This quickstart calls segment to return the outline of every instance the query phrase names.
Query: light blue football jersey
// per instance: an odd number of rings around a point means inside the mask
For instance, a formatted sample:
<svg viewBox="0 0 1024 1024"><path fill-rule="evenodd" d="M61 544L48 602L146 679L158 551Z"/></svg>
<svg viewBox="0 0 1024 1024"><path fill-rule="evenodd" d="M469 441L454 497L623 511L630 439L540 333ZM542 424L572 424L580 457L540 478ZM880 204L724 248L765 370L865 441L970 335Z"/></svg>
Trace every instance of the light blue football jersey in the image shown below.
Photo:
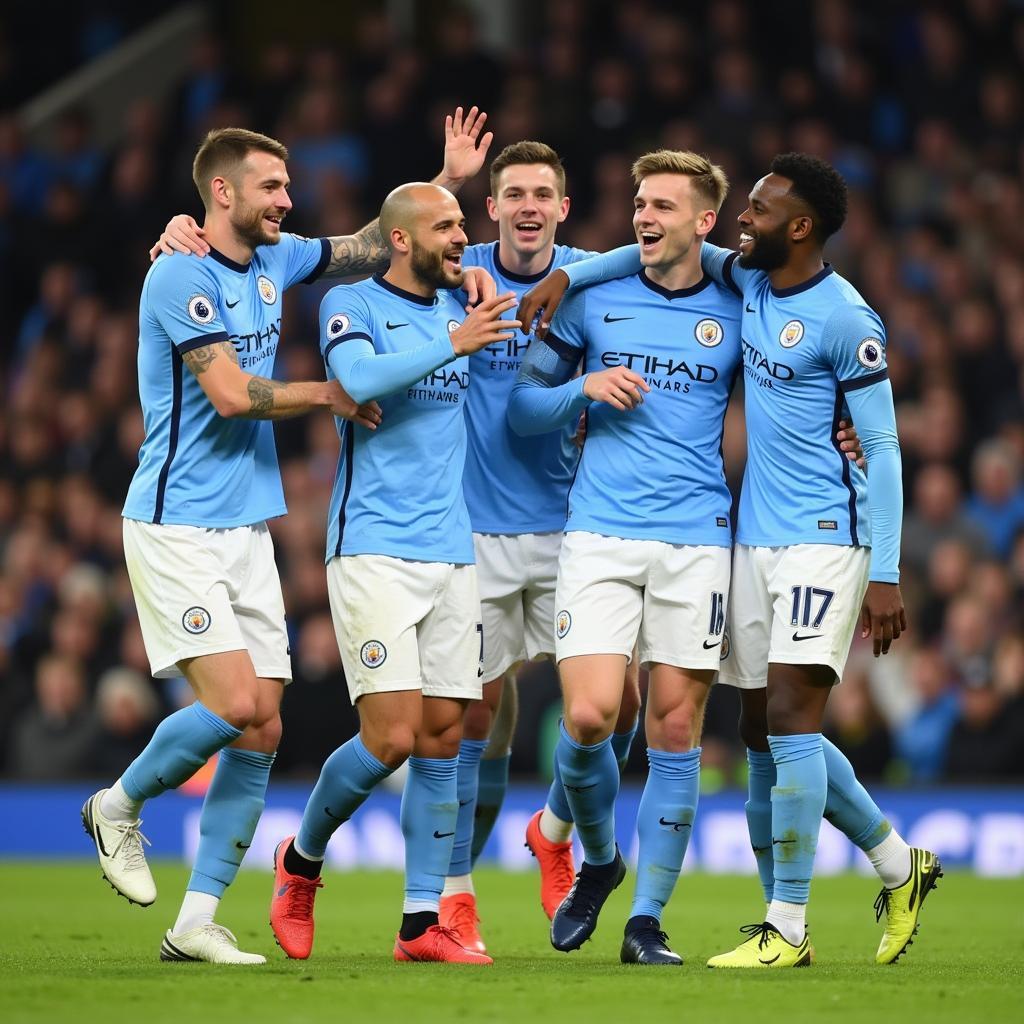
<svg viewBox="0 0 1024 1024"><path fill-rule="evenodd" d="M624 413L604 403L591 403L587 410L587 437L570 494L566 531L583 531L630 539L655 539L675 544L729 547L732 543L731 498L725 479L721 448L723 423L729 396L740 365L739 304L733 292L707 277L694 287L670 292L650 280L642 273L607 282L567 295L555 316L548 339L550 347L566 346L583 351L585 374L623 365L641 375L652 388L638 408Z"/></svg>
<svg viewBox="0 0 1024 1024"><path fill-rule="evenodd" d="M512 534L560 531L565 526L567 493L577 464L578 452L573 442L576 427L571 424L551 434L520 437L509 429L506 414L509 397L530 338L517 329L512 338L493 344L469 356L473 384L467 404L469 442L464 481L465 497L475 533ZM559 244L547 269L536 275L517 275L504 268L499 259L499 242L469 245L464 252L464 266L481 266L495 278L498 293L513 292L520 298L553 270L595 254ZM514 319L514 307L504 319Z"/></svg>
<svg viewBox="0 0 1024 1024"><path fill-rule="evenodd" d="M139 316L138 380L146 435L122 513L125 517L146 522L224 528L256 523L286 512L271 421L221 417L182 360L182 355L200 346L231 340L241 368L248 373L271 378L281 333L281 295L296 282L316 280L328 263L331 248L325 239L310 240L284 232L278 245L258 246L249 265L238 264L214 250L204 259L178 254L160 256L149 270L142 289Z"/></svg>
<svg viewBox="0 0 1024 1024"><path fill-rule="evenodd" d="M330 504L326 560L340 555L378 554L418 561L469 564L475 561L470 522L462 485L467 445L465 411L470 378L469 359L455 356L448 334L465 320L464 307L452 292L442 291L430 299L404 291L378 275L356 284L335 287L325 296L320 309L321 347L330 379L337 379L358 402L376 399L382 407L382 422L374 432L338 419L341 452Z"/></svg>
<svg viewBox="0 0 1024 1024"><path fill-rule="evenodd" d="M840 452L835 437L840 419L849 416L845 395L887 380L883 323L855 289L829 266L798 287L773 289L766 273L739 267L734 252L706 244L701 248L704 270L733 287L743 299L742 336L748 457L740 501L737 541L750 546L785 546L803 543L870 546L872 541L866 476Z"/></svg>

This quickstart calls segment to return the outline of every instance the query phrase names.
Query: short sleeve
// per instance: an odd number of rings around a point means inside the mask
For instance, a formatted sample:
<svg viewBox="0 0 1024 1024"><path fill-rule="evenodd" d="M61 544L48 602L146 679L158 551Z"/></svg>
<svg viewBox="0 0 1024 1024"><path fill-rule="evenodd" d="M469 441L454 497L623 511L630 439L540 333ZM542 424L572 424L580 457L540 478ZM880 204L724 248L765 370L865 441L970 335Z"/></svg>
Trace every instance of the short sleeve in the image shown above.
<svg viewBox="0 0 1024 1024"><path fill-rule="evenodd" d="M877 314L866 306L843 303L826 321L822 337L824 351L842 390L848 392L863 388L887 379L888 375L885 350L886 342L883 325Z"/></svg>
<svg viewBox="0 0 1024 1024"><path fill-rule="evenodd" d="M221 297L219 289L206 271L202 262L196 256L176 255L160 259L150 273L146 293L149 310L181 355L199 347L228 339L229 335L223 322L220 307Z"/></svg>
<svg viewBox="0 0 1024 1024"><path fill-rule="evenodd" d="M332 350L346 341L360 339L373 343L373 325L367 304L353 285L340 285L331 289L322 300L320 308L320 346L323 357L326 363Z"/></svg>
<svg viewBox="0 0 1024 1024"><path fill-rule="evenodd" d="M584 320L586 299L586 289L567 292L557 309L546 339L549 346L557 350L561 346L579 350L585 348Z"/></svg>
<svg viewBox="0 0 1024 1024"><path fill-rule="evenodd" d="M331 247L328 238L310 239L300 235L289 233L282 233L281 240L276 249L281 261L281 270L284 288L286 289L297 283L311 284L321 276L328 264L331 254Z"/></svg>

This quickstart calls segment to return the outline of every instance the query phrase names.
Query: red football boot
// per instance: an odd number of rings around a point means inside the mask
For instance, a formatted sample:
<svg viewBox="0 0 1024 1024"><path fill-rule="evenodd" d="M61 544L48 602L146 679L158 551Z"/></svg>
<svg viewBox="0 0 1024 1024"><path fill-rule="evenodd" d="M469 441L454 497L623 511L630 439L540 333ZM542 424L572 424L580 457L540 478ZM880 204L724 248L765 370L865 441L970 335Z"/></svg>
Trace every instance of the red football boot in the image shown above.
<svg viewBox="0 0 1024 1024"><path fill-rule="evenodd" d="M486 953L486 948L479 931L480 921L477 912L475 895L468 893L460 893L442 897L440 901L439 924L454 933L463 947L478 953Z"/></svg>
<svg viewBox="0 0 1024 1024"><path fill-rule="evenodd" d="M540 829L540 821L543 811L538 811L531 817L526 830L526 845L537 859L541 875L541 900L544 911L550 920L555 912L567 896L575 880L575 870L571 840L563 843L553 842L545 838Z"/></svg>
<svg viewBox="0 0 1024 1024"><path fill-rule="evenodd" d="M289 837L279 842L274 855L275 877L270 912L270 923L277 942L289 958L308 959L312 949L315 925L313 915L313 907L316 891L324 886L320 878L312 879L289 873L284 867L284 852L295 837Z"/></svg>
<svg viewBox="0 0 1024 1024"><path fill-rule="evenodd" d="M494 962L488 955L468 949L461 945L455 933L449 929L438 925L433 925L417 938L409 940L396 937L394 949L394 960L401 962L435 962L471 965L490 965Z"/></svg>

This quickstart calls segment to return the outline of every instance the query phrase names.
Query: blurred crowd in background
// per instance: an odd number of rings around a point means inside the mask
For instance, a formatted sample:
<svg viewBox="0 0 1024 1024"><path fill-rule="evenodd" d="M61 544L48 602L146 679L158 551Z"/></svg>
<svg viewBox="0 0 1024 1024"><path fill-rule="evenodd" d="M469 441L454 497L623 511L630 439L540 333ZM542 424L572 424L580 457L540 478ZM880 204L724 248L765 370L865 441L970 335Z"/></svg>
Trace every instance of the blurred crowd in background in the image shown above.
<svg viewBox="0 0 1024 1024"><path fill-rule="evenodd" d="M725 167L734 186L710 241L734 246L746 193L777 151L806 150L832 161L850 184L850 219L826 252L886 323L904 466L903 590L911 626L885 659L857 640L842 683L831 696L829 730L863 777L905 783L1024 779L1024 93L1024 5L1003 0L907 4L730 0L689 4L540 0L516 4L517 36L501 49L487 49L471 12L437 3L411 43L398 38L384 8L355 3L350 32L306 46L268 36L258 47L234 45L232 6L214 7L214 29L194 46L189 73L170 101L135 100L112 151L98 149L88 115L72 108L61 119L54 150L41 151L26 143L15 105L0 110L0 298L6 311L0 371L0 772L25 780L116 775L145 743L159 718L191 696L182 680L151 680L122 557L120 510L144 434L136 386L137 308L149 248L174 212L202 213L190 179L192 154L208 128L234 124L269 133L288 144L294 208L285 227L310 235L351 233L372 218L390 187L440 170L444 114L460 103L488 110L495 148L527 137L547 141L564 157L573 207L558 240L599 251L631 240L633 157L659 146L703 151ZM272 524L291 628L295 681L286 698L278 773L311 774L355 728L329 614L323 560L326 509L338 450L333 420L314 415L276 425L289 514ZM54 56L50 32L26 41L11 15L0 29L0 93L17 103L136 28L140 14L77 15ZM554 669L530 665L521 685L522 719L512 770L523 777L546 773L559 703ZM321 378L316 313L324 285L288 293L278 378ZM705 743L706 782L742 782L735 693L720 686L709 707ZM471 242L497 237L485 211L485 173L460 193ZM744 445L741 407L735 400L727 424L727 458L734 491L741 480ZM643 770L642 742L636 743L631 771Z"/></svg>

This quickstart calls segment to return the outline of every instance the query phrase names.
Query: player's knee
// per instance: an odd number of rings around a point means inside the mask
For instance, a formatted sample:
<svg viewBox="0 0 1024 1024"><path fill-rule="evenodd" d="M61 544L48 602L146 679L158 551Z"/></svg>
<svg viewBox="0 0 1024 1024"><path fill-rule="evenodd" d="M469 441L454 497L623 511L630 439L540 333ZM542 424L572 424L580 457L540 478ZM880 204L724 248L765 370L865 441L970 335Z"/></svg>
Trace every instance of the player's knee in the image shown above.
<svg viewBox="0 0 1024 1024"><path fill-rule="evenodd" d="M257 712L257 703L254 695L245 693L239 693L231 695L217 712L220 717L239 730L246 731L252 724Z"/></svg>
<svg viewBox="0 0 1024 1024"><path fill-rule="evenodd" d="M566 728L576 741L584 745L593 745L605 739L612 731L615 715L589 702L578 702L566 708L564 716Z"/></svg>
<svg viewBox="0 0 1024 1024"><path fill-rule="evenodd" d="M365 745L384 764L392 768L396 768L405 762L413 752L416 740L415 732L411 726L404 723L395 723L369 737L363 737Z"/></svg>
<svg viewBox="0 0 1024 1024"><path fill-rule="evenodd" d="M680 753L694 748L698 744L702 715L691 707L675 709L662 717L649 719L647 725L648 742L651 747L669 752Z"/></svg>
<svg viewBox="0 0 1024 1024"><path fill-rule="evenodd" d="M470 739L483 740L489 737L492 725L493 715L490 705L484 700L470 702L465 713L464 726L465 738Z"/></svg>
<svg viewBox="0 0 1024 1024"><path fill-rule="evenodd" d="M246 743L247 748L264 753L275 753L280 743L283 727L279 713L275 712L271 717L260 721L253 720L245 732Z"/></svg>

